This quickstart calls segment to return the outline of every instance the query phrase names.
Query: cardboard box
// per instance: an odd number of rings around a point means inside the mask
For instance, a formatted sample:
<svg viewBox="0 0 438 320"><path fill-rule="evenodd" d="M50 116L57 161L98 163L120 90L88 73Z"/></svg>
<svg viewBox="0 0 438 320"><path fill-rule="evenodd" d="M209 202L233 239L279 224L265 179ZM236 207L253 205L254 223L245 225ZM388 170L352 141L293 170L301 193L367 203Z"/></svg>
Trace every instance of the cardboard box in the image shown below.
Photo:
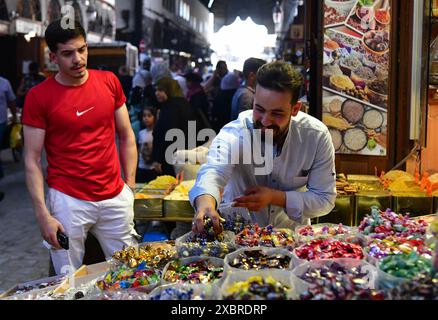
<svg viewBox="0 0 438 320"><path fill-rule="evenodd" d="M110 265L107 261L91 265L84 265L75 271L73 275L74 281L76 286L87 283L92 280L104 275L108 271L110 267ZM68 276L54 291L55 294L61 294L67 291L70 287L70 280Z"/></svg>

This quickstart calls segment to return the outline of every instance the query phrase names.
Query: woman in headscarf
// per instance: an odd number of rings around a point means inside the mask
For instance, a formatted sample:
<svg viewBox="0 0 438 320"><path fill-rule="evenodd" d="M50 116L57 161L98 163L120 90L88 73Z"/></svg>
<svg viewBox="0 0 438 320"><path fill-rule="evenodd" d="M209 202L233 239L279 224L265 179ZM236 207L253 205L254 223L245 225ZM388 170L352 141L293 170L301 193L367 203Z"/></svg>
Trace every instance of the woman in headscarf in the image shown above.
<svg viewBox="0 0 438 320"><path fill-rule="evenodd" d="M164 77L156 82L156 95L157 99L160 104L160 110L159 117L153 132L153 148L152 157L155 168L159 174L170 175L175 176L172 164L166 161L166 150L175 141L165 141L166 132L171 129L180 129L184 133L185 143L185 149L187 149L188 131L189 121L197 121L196 133L203 128L199 126L199 122L194 109L186 99L177 81L169 77Z"/></svg>

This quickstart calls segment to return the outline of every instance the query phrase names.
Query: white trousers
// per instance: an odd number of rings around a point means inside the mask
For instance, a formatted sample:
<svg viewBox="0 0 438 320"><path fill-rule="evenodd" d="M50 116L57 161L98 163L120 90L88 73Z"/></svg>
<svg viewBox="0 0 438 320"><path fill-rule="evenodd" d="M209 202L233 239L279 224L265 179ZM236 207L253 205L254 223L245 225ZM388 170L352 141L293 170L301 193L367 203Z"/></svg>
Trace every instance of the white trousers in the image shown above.
<svg viewBox="0 0 438 320"><path fill-rule="evenodd" d="M124 246L129 246L137 244L137 234L134 228L134 213L133 209L134 195L131 189L125 184L123 190L115 197L111 199L96 202L80 200L67 195L53 188L49 188L46 201L49 212L62 224L69 239L69 250L60 250L50 249L51 256L54 268L57 274L65 274L80 267L82 263L85 251L85 242L88 232L91 232L99 242L104 253L107 259L111 257L115 251L122 250Z"/></svg>

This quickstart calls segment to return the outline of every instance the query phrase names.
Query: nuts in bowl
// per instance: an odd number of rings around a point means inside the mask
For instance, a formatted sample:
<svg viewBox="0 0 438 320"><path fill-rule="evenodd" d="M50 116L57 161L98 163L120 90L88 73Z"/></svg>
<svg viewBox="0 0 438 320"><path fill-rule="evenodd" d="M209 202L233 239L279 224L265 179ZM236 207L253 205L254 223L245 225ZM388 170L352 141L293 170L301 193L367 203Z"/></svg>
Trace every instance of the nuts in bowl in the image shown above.
<svg viewBox="0 0 438 320"><path fill-rule="evenodd" d="M363 37L363 40L365 48L370 52L377 55L382 55L388 52L389 48L389 33L386 31L370 31L366 33L365 33Z"/></svg>

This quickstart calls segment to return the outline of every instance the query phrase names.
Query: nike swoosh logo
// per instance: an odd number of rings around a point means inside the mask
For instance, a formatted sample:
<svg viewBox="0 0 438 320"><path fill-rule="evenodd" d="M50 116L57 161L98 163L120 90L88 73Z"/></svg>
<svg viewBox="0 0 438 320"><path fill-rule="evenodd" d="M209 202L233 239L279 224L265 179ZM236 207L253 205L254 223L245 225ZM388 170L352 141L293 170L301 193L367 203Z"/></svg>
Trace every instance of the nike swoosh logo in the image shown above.
<svg viewBox="0 0 438 320"><path fill-rule="evenodd" d="M90 108L86 110L81 112L77 111L76 114L78 117L79 117L88 112L92 110L93 109L95 108L93 107Z"/></svg>

